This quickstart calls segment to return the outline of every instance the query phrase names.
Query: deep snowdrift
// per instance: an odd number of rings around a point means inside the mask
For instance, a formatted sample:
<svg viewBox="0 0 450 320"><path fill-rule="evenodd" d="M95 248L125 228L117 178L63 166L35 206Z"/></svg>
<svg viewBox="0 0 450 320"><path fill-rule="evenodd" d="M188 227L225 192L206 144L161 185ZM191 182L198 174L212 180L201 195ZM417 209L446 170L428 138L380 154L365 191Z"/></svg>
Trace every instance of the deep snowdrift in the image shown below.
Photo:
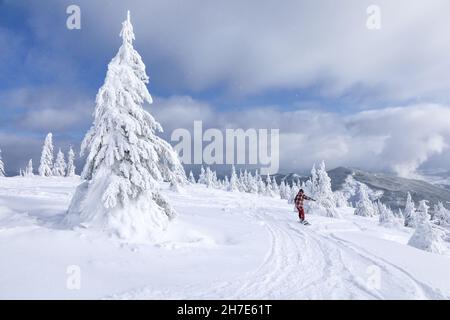
<svg viewBox="0 0 450 320"><path fill-rule="evenodd" d="M309 215L312 226L306 227L298 224L296 215L286 201L261 196L208 189L204 186L188 186L184 193L175 193L164 187L163 194L171 201L179 215L170 225L162 240L153 244L128 244L106 234L80 228L73 230L65 229L61 223L75 189L82 181L77 178L0 178L0 264L0 298L205 298L285 298L289 299L306 298L332 299L339 298L367 299L416 298L450 298L450 257L425 252L406 245L413 230L404 228L390 229L379 226L378 219L354 216L351 209L340 210L341 219ZM80 290L68 290L71 266L77 266L81 272Z"/></svg>

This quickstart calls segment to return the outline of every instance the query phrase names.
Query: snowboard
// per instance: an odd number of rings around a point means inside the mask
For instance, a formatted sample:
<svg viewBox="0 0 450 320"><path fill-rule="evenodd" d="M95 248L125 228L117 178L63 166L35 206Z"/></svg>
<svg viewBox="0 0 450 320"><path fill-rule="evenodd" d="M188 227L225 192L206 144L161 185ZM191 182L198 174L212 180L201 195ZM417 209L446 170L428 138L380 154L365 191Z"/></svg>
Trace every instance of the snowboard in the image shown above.
<svg viewBox="0 0 450 320"><path fill-rule="evenodd" d="M304 225L307 226L312 225L306 220L302 221L299 221L299 223Z"/></svg>

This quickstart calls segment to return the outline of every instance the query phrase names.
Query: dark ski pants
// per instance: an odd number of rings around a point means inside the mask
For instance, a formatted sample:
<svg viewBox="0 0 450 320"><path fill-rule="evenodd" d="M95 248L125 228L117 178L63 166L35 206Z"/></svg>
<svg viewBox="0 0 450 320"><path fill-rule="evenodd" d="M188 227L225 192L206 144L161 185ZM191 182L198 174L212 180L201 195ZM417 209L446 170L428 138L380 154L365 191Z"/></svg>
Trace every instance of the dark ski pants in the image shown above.
<svg viewBox="0 0 450 320"><path fill-rule="evenodd" d="M305 212L303 207L297 207L297 209L299 214L299 218L302 222L305 218Z"/></svg>

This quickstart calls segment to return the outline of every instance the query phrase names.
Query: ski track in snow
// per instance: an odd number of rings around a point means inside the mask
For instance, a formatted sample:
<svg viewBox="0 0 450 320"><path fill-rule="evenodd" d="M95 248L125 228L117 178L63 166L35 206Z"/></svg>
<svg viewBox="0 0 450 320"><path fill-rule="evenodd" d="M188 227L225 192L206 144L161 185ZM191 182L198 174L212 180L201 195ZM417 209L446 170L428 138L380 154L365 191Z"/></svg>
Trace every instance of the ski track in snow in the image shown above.
<svg viewBox="0 0 450 320"><path fill-rule="evenodd" d="M327 234L319 231L310 226L304 226L285 217L285 212L276 212L266 209L258 208L255 213L245 209L244 213L263 223L270 237L270 246L264 259L260 266L253 272L237 278L233 281L218 284L210 290L204 291L200 287L192 286L178 289L176 294L169 291L155 293L150 287L113 296L114 298L137 299L154 298L217 299L444 299L449 298L438 291L417 280L405 270L349 242L339 238L332 233ZM380 286L375 288L369 287L367 270L374 266L380 269Z"/></svg>

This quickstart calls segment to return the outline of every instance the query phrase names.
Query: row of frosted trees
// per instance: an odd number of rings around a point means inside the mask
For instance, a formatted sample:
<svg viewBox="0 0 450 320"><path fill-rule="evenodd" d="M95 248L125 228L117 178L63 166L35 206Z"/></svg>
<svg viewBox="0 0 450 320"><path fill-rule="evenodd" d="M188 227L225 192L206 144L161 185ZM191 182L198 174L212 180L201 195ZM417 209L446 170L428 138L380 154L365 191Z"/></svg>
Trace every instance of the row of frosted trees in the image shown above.
<svg viewBox="0 0 450 320"><path fill-rule="evenodd" d="M317 170L314 165L311 171L311 177L305 181L292 181L292 185L283 180L278 183L277 180L269 175L261 176L257 170L253 173L246 170L237 172L233 165L229 177L225 176L223 179L219 179L216 172L207 167L206 169L202 167L197 181L191 171L188 179L190 183L204 184L209 188L213 188L225 190L232 192L243 192L257 194L286 200L290 203L294 202L295 197L300 189L304 190L306 194L316 199L316 202L311 202L307 203L308 209L322 215L330 217L338 217L337 207L349 206L348 202L340 192L333 192L331 186L331 180L328 175L323 161Z"/></svg>
<svg viewBox="0 0 450 320"><path fill-rule="evenodd" d="M433 207L431 211L427 200L420 201L418 207L416 208L410 193L408 193L404 210L394 211L380 201L372 201L369 196L369 190L367 186L363 184L358 184L358 200L355 211L355 215L366 217L378 216L380 225L391 228L403 226L416 229L408 243L408 244L417 248L428 251L438 253L445 251L445 247L442 243L443 240L449 240L450 228L450 210L446 209L441 201Z"/></svg>
<svg viewBox="0 0 450 320"><path fill-rule="evenodd" d="M60 148L54 160L54 149L53 142L52 133L48 133L45 140L42 150L39 168L38 169L38 174L43 177L57 176L58 177L71 177L75 176L75 170L76 168L74 162L75 158L75 154L71 146L67 155L67 162L66 162L64 153L63 153ZM28 177L34 176L33 161L30 159L25 169L20 169L20 175Z"/></svg>

